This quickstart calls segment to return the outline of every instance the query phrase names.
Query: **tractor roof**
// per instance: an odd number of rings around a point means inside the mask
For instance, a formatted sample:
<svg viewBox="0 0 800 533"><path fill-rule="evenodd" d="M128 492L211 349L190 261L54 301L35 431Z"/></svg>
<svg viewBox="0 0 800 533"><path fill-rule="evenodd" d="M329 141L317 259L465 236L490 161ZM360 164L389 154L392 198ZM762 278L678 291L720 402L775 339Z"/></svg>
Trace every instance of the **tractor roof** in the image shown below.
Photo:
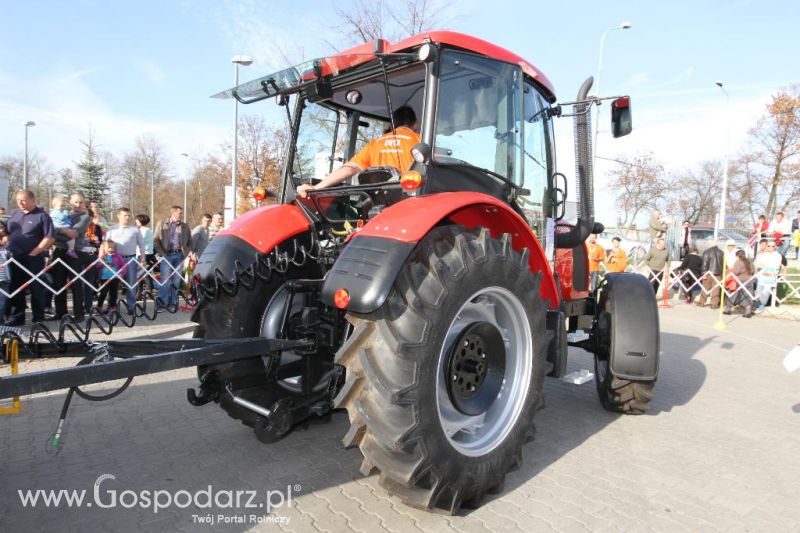
<svg viewBox="0 0 800 533"><path fill-rule="evenodd" d="M520 65L524 73L538 81L550 94L554 99L555 91L549 79L535 66L521 57L501 47L472 36L452 31L431 31L412 36L393 44L387 42L384 51L388 53L397 53L409 50L428 42L439 43L459 48L499 60ZM341 52L333 57L369 54L374 51L374 43L368 42Z"/></svg>
<svg viewBox="0 0 800 533"><path fill-rule="evenodd" d="M215 98L228 98L237 97L242 103L251 103L283 93L294 92L312 83L320 76L334 75L376 59L374 42L368 42L325 58L315 59L245 83L214 95ZM418 47L427 42L438 43L479 54L501 61L518 64L525 74L536 80L548 93L548 98L555 102L555 93L552 85L545 75L530 63L512 52L483 40L461 33L446 31L432 31L413 36L393 44L384 41L383 53L402 53Z"/></svg>

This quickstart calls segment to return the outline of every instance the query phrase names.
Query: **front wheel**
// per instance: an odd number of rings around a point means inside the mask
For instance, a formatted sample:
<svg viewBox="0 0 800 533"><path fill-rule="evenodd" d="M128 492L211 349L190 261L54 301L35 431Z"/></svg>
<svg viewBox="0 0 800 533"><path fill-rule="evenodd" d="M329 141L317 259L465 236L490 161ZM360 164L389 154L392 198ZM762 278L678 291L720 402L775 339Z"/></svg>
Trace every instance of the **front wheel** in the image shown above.
<svg viewBox="0 0 800 533"><path fill-rule="evenodd" d="M598 289L597 313L593 325L593 334L595 338L595 380L599 400L605 409L628 414L642 414L646 412L653 396L660 355L658 308L649 283L642 275L630 273L608 274ZM643 379L632 379L615 375L612 369L612 361L625 365L627 371L635 371Z"/></svg>
<svg viewBox="0 0 800 533"><path fill-rule="evenodd" d="M454 513L463 505L476 506L485 493L500 489L507 471L521 463L521 446L533 437L533 417L540 399L546 364L545 306L539 295L540 274L530 273L526 251L519 253L510 248L510 235L494 240L485 229L470 231L458 226L434 228L409 258L383 307L368 316L349 316L356 329L337 355L337 362L347 368L347 380L336 399L337 407L347 408L351 425L344 444L358 446L364 455L363 474L378 470L381 485L409 505L423 509L440 508Z"/></svg>

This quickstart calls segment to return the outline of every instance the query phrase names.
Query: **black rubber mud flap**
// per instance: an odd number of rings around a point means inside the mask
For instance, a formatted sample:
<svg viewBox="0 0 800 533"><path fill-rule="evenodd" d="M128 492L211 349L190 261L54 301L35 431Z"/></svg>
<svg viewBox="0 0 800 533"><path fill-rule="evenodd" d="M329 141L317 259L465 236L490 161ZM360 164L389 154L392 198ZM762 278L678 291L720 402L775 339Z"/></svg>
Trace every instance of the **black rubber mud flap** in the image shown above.
<svg viewBox="0 0 800 533"><path fill-rule="evenodd" d="M363 237L355 237L344 249L326 278L322 292L322 301L329 305L333 305L334 293L341 288L346 289L350 295L350 302L346 310L350 312L367 314L376 311L385 301L401 269L417 243L407 243L391 239L368 236Z"/></svg>
<svg viewBox="0 0 800 533"><path fill-rule="evenodd" d="M660 333L658 309L651 285L644 276L632 273L606 274L604 291L608 299L609 309L613 316L610 333L612 350L609 354L610 362L609 368L612 375L619 379L653 381L657 378L659 366Z"/></svg>

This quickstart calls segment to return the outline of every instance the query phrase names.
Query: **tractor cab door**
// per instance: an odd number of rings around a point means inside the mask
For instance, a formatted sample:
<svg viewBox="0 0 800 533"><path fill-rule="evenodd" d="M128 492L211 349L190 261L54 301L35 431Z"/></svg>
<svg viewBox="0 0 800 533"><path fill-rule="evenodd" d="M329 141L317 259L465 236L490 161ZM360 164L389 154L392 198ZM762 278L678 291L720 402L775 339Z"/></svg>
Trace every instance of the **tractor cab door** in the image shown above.
<svg viewBox="0 0 800 533"><path fill-rule="evenodd" d="M552 128L548 101L540 94L533 81L526 79L519 65L496 60L460 51L447 50L442 53L439 80L432 162L426 192L473 191L485 193L512 204L515 210L525 218L545 250L550 251L549 260L553 260L553 223L548 237L547 218L551 216L548 192L548 178L553 172ZM523 196L514 191L509 182L530 192Z"/></svg>

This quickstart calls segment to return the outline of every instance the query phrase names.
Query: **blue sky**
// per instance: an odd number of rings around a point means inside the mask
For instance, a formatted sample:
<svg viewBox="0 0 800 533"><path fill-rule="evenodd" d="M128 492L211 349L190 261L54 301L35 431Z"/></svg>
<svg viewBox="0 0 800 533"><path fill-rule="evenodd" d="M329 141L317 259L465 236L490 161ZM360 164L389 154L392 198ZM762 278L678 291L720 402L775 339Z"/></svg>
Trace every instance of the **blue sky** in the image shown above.
<svg viewBox="0 0 800 533"><path fill-rule="evenodd" d="M80 157L79 138L85 138L91 123L100 147L119 154L132 148L136 137L147 132L161 141L179 176L180 152L196 155L215 150L232 135L232 109L229 101L211 100L208 96L233 84L232 54L253 55L256 63L240 71L242 80L255 78L281 66L280 49L297 61L331 53L326 41L338 41L332 2L242 1L20 1L2 0L3 25L0 34L0 155L22 156L25 120L38 123L31 131L30 148L46 156L54 169L68 166ZM616 142L601 133L598 154L608 156L650 149L672 170L690 167L702 160L724 157L726 124L730 124L732 152L742 147L748 131L773 93L791 83L800 83L800 12L795 1L690 2L686 1L538 2L525 1L489 2L463 0L452 3L443 16L445 28L469 33L508 48L536 64L551 79L561 100L572 100L582 80L596 71L601 33L625 20L633 23L631 30L610 32L605 43L602 93L627 93L633 96L634 134ZM563 123L559 156L563 171L571 172L570 124ZM610 196L599 179L600 205L610 210ZM714 81L723 80L731 98L730 108ZM266 113L270 104L242 108L243 113Z"/></svg>

